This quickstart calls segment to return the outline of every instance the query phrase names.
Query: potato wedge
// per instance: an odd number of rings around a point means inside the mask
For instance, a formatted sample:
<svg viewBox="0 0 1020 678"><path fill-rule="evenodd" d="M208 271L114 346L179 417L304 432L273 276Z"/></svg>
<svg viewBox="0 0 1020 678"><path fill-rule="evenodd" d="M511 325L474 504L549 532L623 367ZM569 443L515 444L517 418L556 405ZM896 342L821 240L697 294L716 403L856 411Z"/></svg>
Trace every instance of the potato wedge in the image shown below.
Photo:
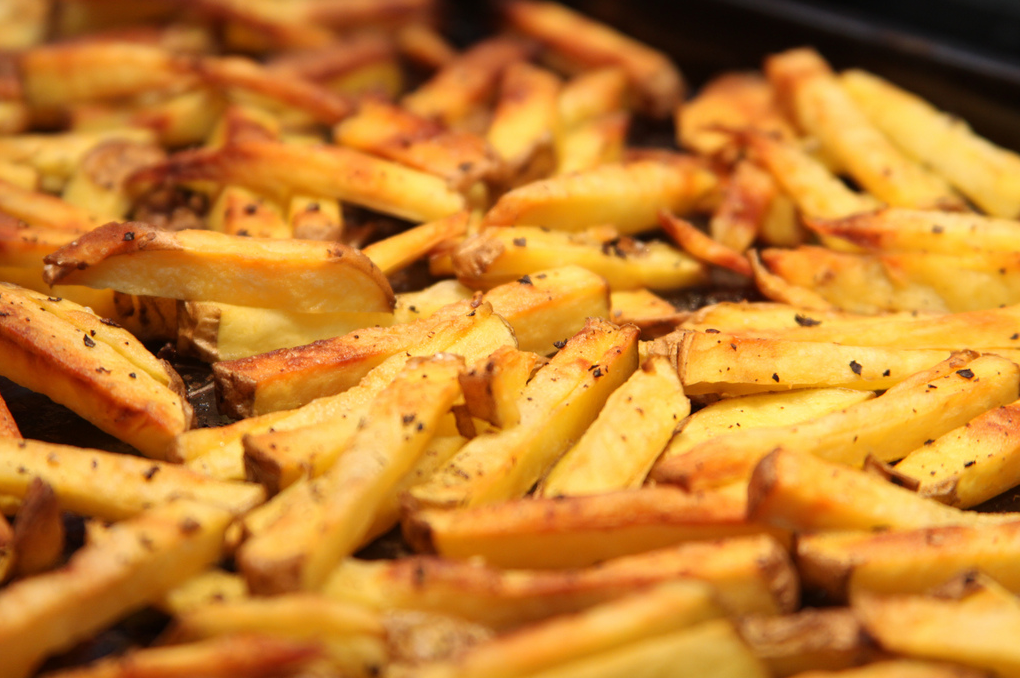
<svg viewBox="0 0 1020 678"><path fill-rule="evenodd" d="M504 346L477 362L467 371L461 374L459 379L467 410L472 417L486 421L495 426L504 429L518 424L520 420L519 400L525 386L535 371L542 366L543 360L538 354L522 351L510 346Z"/></svg>
<svg viewBox="0 0 1020 678"><path fill-rule="evenodd" d="M607 25L587 17L558 3L515 0L504 8L506 19L514 29L538 41L565 65L576 68L600 67L610 65L622 68L627 75L631 87L644 111L655 117L664 118L672 114L682 99L684 86L681 74L665 54L624 35Z"/></svg>
<svg viewBox="0 0 1020 678"><path fill-rule="evenodd" d="M412 489L411 496L424 507L473 506L523 496L596 417L609 395L637 369L637 329L632 327L619 328L600 319L590 319L584 330L568 340L564 347L537 373L524 390L520 407L521 423L514 427L474 438L438 473L429 481Z"/></svg>
<svg viewBox="0 0 1020 678"><path fill-rule="evenodd" d="M190 300L211 301L307 312L330 312L341 311L384 312L392 309L393 292L383 274L359 251L338 243L323 244L310 241L281 241L232 236L204 231L182 231L175 233L159 231L139 222L106 224L46 258L45 282L110 287L122 292Z"/></svg>
<svg viewBox="0 0 1020 678"><path fill-rule="evenodd" d="M405 538L418 552L433 553L450 558L478 560L497 567L512 568L555 569L592 566L608 559L640 553L682 543L751 535L769 532L763 525L746 522L746 486L690 494L667 486L652 487L567 498L520 499L465 509L429 509L413 512L404 519ZM786 537L777 530L771 533L782 541Z"/></svg>
<svg viewBox="0 0 1020 678"><path fill-rule="evenodd" d="M609 224L625 235L651 229L657 224L658 211L664 209L680 214L692 212L717 185L717 178L702 162L691 157L679 156L665 161L647 160L602 166L588 171L536 181L508 192L485 215L484 224L495 226L534 225L569 231L578 231L596 225Z"/></svg>
<svg viewBox="0 0 1020 678"><path fill-rule="evenodd" d="M560 614L579 611L599 603L615 599L651 585L684 578L704 581L715 586L718 601L729 614L755 613L774 614L792 611L798 603L797 575L784 548L765 535L691 543L615 559L588 568L557 571L529 570L500 570L475 563L431 557L413 557L383 562L345 561L333 573L323 592L328 596L378 607L442 612L489 625L499 631Z"/></svg>
<svg viewBox="0 0 1020 678"><path fill-rule="evenodd" d="M108 530L101 546L87 545L77 552L65 567L52 572L23 580L0 591L0 640L6 649L0 659L0 669L11 678L28 677L47 655L67 649L133 611L141 608L167 590L211 564L220 557L223 535L231 519L230 512L207 505L181 500L155 507L128 521L115 525Z"/></svg>

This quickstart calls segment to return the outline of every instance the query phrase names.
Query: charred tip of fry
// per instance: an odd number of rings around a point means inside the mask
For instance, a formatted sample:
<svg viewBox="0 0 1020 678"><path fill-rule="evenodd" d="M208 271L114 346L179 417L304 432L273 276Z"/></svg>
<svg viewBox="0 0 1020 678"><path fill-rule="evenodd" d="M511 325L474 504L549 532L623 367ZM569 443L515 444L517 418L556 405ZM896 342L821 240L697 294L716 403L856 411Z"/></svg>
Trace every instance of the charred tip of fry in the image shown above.
<svg viewBox="0 0 1020 678"><path fill-rule="evenodd" d="M401 522L401 532L403 537L415 553L426 555L436 555L436 550L431 525L427 517L422 515L418 511L405 513L405 517Z"/></svg>

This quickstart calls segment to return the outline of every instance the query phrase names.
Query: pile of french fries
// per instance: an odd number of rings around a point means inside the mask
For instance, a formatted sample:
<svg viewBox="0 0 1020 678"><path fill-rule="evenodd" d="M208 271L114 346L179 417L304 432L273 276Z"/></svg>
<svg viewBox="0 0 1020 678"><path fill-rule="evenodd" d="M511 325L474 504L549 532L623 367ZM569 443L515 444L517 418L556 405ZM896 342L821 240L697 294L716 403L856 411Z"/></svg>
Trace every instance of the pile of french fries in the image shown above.
<svg viewBox="0 0 1020 678"><path fill-rule="evenodd" d="M555 2L512 0L501 7L501 31L467 46L447 41L434 0L9 0L0 20L0 377L49 397L138 453L117 453L65 444L22 438L16 418L0 398L0 676L101 678L390 676L424 678L1020 676L1020 515L970 510L1020 484L1020 159L917 96L863 70L838 73L809 47L768 56L760 73L722 74L688 98L679 69L662 53ZM168 620L158 639L81 664L92 642L139 611L156 609ZM208 362L225 426L197 428L189 390L167 357ZM667 298L720 284L755 286L763 299L678 310ZM635 147L628 130L638 116L676 126L675 148ZM67 514L86 518L84 546L67 536Z"/></svg>

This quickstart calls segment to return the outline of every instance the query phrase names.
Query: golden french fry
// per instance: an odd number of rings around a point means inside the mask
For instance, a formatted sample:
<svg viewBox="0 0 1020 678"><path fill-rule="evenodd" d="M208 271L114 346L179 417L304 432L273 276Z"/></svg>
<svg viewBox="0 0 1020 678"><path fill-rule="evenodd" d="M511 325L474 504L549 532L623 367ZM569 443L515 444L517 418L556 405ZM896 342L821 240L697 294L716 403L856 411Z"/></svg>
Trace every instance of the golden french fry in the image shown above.
<svg viewBox="0 0 1020 678"><path fill-rule="evenodd" d="M710 236L722 245L738 252L743 252L752 244L768 219L778 191L776 183L769 174L747 160L741 160L737 164L728 182L725 186L720 204L713 215L709 227ZM746 275L751 275L748 268Z"/></svg>
<svg viewBox="0 0 1020 678"><path fill-rule="evenodd" d="M681 74L666 55L624 35L607 25L598 22L557 3L516 0L504 8L505 17L513 28L538 41L566 66L586 68L613 65L623 69L643 109L654 117L664 118L672 114L682 99L684 86Z"/></svg>
<svg viewBox="0 0 1020 678"><path fill-rule="evenodd" d="M609 224L625 235L650 229L656 225L658 212L664 209L680 214L690 213L716 188L717 178L703 163L690 157L680 156L666 161L648 160L602 166L585 172L559 176L530 183L505 193L485 216L484 223L491 226L534 225L569 231L578 231L596 225Z"/></svg>
<svg viewBox="0 0 1020 678"><path fill-rule="evenodd" d="M213 567L203 572L195 575L167 592L154 606L171 616L180 617L193 609L220 602L229 602L245 598L249 595L247 585L239 574L228 572L217 567Z"/></svg>
<svg viewBox="0 0 1020 678"><path fill-rule="evenodd" d="M329 198L298 195L291 198L288 210L288 220L294 237L298 239L329 241L336 241L341 239L344 229L344 221L339 201Z"/></svg>
<svg viewBox="0 0 1020 678"><path fill-rule="evenodd" d="M231 519L230 512L207 505L181 500L155 507L109 529L100 545L88 545L77 551L66 566L55 571L22 580L0 592L0 639L6 651L0 656L0 669L11 678L27 677L47 655L67 649L111 624L126 614L143 607L166 591L209 565L220 557L224 532Z"/></svg>
<svg viewBox="0 0 1020 678"><path fill-rule="evenodd" d="M32 227L39 227L76 234L94 229L107 215L96 215L54 196L41 192L22 188L8 181L0 179L0 209L9 216L20 220Z"/></svg>
<svg viewBox="0 0 1020 678"><path fill-rule="evenodd" d="M210 208L207 218L207 225L209 230L230 235L247 236L258 238L290 238L294 234L289 224L285 219L280 205L266 199L241 186L228 185L223 188Z"/></svg>
<svg viewBox="0 0 1020 678"><path fill-rule="evenodd" d="M557 100L561 84L559 78L552 73L524 62L517 62L507 67L502 79L500 94L485 138L503 165L501 172L503 181L514 183L549 174L553 162L552 145L558 120Z"/></svg>
<svg viewBox="0 0 1020 678"><path fill-rule="evenodd" d="M114 139L102 142L84 154L78 167L70 177L63 190L62 196L65 201L84 210L89 214L106 216L116 219L124 219L131 210L134 202L126 190L126 181L134 172L165 161L166 153L156 144Z"/></svg>
<svg viewBox="0 0 1020 678"><path fill-rule="evenodd" d="M769 531L763 525L746 522L746 485L706 492L688 493L664 486L566 498L543 498L514 500L466 509L429 509L411 513L404 521L404 532L408 541L420 552L434 552L448 558L477 559L496 567L550 569L591 566L608 559L640 553L682 543L758 534ZM775 530L774 536L785 539L781 532Z"/></svg>
<svg viewBox="0 0 1020 678"><path fill-rule="evenodd" d="M634 324L642 330L642 337L646 338L660 336L670 332L688 317L688 313L678 311L674 305L646 289L612 291L610 295L610 310L609 319L618 324Z"/></svg>
<svg viewBox="0 0 1020 678"><path fill-rule="evenodd" d="M1016 178L1020 170L1020 158L1015 153L997 146L974 133L964 121L939 111L923 100L872 74L859 70L849 70L840 75L840 83L870 120L898 146L915 159L930 166L985 211L995 216L1015 218L1020 216L1020 185Z"/></svg>
<svg viewBox="0 0 1020 678"><path fill-rule="evenodd" d="M457 55L457 51L444 37L429 26L418 24L412 24L402 27L397 35L398 48L403 55L417 63L433 69L439 69L445 66L455 59Z"/></svg>
<svg viewBox="0 0 1020 678"><path fill-rule="evenodd" d="M562 131L569 131L587 122L621 112L625 109L628 81L626 72L618 66L609 66L583 72L568 80L561 89L558 100L558 112L559 124Z"/></svg>
<svg viewBox="0 0 1020 678"><path fill-rule="evenodd" d="M51 569L59 563L64 553L66 537L61 506L52 486L36 476L29 485L21 500L17 515L10 547L13 551L15 559L15 575L21 577L35 575Z"/></svg>
<svg viewBox="0 0 1020 678"><path fill-rule="evenodd" d="M756 285L764 296L774 301L812 311L833 309L833 305L820 294L806 287L790 283L782 277L771 272L762 262L758 251L752 250L748 254Z"/></svg>
<svg viewBox="0 0 1020 678"><path fill-rule="evenodd" d="M29 164L50 181L55 182L55 187L62 187L64 181L70 177L79 167L85 154L103 142L118 140L142 143L152 142L155 138L152 132L142 129L126 129L108 130L97 132L72 132L41 134L23 134L0 137L0 158L11 162Z"/></svg>
<svg viewBox="0 0 1020 678"><path fill-rule="evenodd" d="M59 229L43 226L32 226L21 220L0 212L0 265L5 266L31 268L38 269L44 257L72 241L86 231Z"/></svg>
<svg viewBox="0 0 1020 678"><path fill-rule="evenodd" d="M557 139L556 148L557 161L555 174L564 174L589 171L606 164L618 163L622 160L625 143L630 126L630 115L623 111L606 115L580 124L574 129L560 134Z"/></svg>
<svg viewBox="0 0 1020 678"><path fill-rule="evenodd" d="M311 312L347 311L380 312L391 311L393 300L392 290L384 275L361 252L342 244L248 238L195 230L172 232L160 231L140 222L112 223L88 233L46 258L45 278L47 283L84 284L135 294Z"/></svg>
<svg viewBox="0 0 1020 678"><path fill-rule="evenodd" d="M520 420L519 399L526 384L542 363L541 357L534 353L526 352L510 346L504 345L460 375L460 384L464 394L465 406L472 417L486 421L499 428L507 428L518 424Z"/></svg>
<svg viewBox="0 0 1020 678"><path fill-rule="evenodd" d="M389 276L405 268L417 260L427 255L433 248L447 240L458 238L466 234L471 216L469 212L464 211L445 218L415 227L393 236L366 246L362 251L385 275Z"/></svg>
<svg viewBox="0 0 1020 678"><path fill-rule="evenodd" d="M751 265L748 261L740 252L718 242L689 222L665 211L660 211L659 216L660 224L671 239L686 252L700 261L731 270L737 273L748 277L752 275Z"/></svg>

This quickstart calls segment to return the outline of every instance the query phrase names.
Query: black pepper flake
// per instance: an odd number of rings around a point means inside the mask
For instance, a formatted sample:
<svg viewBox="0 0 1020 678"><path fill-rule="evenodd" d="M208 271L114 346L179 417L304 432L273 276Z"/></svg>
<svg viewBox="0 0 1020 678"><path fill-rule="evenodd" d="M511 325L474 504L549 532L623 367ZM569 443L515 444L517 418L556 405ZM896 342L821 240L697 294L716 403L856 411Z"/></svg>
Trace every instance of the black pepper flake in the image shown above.
<svg viewBox="0 0 1020 678"><path fill-rule="evenodd" d="M849 364L850 369L857 375L860 376L862 373L862 365L853 359Z"/></svg>
<svg viewBox="0 0 1020 678"><path fill-rule="evenodd" d="M91 329L90 328L89 333L91 337L95 337L96 335L96 333L94 329Z"/></svg>
<svg viewBox="0 0 1020 678"><path fill-rule="evenodd" d="M720 330L713 328L709 328L704 331L707 334L716 334L720 333Z"/></svg>
<svg viewBox="0 0 1020 678"><path fill-rule="evenodd" d="M932 227L931 232L934 234L942 234L944 231L944 227L940 225L936 225Z"/></svg>
<svg viewBox="0 0 1020 678"><path fill-rule="evenodd" d="M244 209L245 213L248 215L254 215L257 211L259 207L255 204L247 204Z"/></svg>
<svg viewBox="0 0 1020 678"><path fill-rule="evenodd" d="M956 374L960 376L965 379L969 380L974 378L974 372L968 368L963 368L965 369L957 370Z"/></svg>
<svg viewBox="0 0 1020 678"><path fill-rule="evenodd" d="M116 328L122 327L115 321L111 319L107 318L100 318L100 322L105 325Z"/></svg>
<svg viewBox="0 0 1020 678"><path fill-rule="evenodd" d="M1013 333L1015 334L1011 335L1010 340L1016 341L1016 340L1020 339L1020 333Z"/></svg>
<svg viewBox="0 0 1020 678"><path fill-rule="evenodd" d="M47 300L51 302L61 302L63 298L57 297L47 297Z"/></svg>
<svg viewBox="0 0 1020 678"><path fill-rule="evenodd" d="M318 212L320 209L320 205L316 202L312 202L314 203L310 203L306 208L306 211L311 212Z"/></svg>
<svg viewBox="0 0 1020 678"><path fill-rule="evenodd" d="M888 377L891 375L891 371L890 369L886 369L883 373L882 377Z"/></svg>
<svg viewBox="0 0 1020 678"><path fill-rule="evenodd" d="M773 373L772 377L772 380L778 383L780 380L780 378L778 374L777 373Z"/></svg>
<svg viewBox="0 0 1020 678"><path fill-rule="evenodd" d="M201 525L194 519L189 517L181 521L179 528L183 534L190 534L200 529Z"/></svg>
<svg viewBox="0 0 1020 678"><path fill-rule="evenodd" d="M417 415L413 414L406 414L402 416L402 422L406 425L411 423L415 421Z"/></svg>
<svg viewBox="0 0 1020 678"><path fill-rule="evenodd" d="M83 335L83 342L85 346L91 348L96 346L96 342L87 335Z"/></svg>
<svg viewBox="0 0 1020 678"><path fill-rule="evenodd" d="M965 462L963 466L966 468L968 468L976 464L976 460L972 460Z"/></svg>
<svg viewBox="0 0 1020 678"><path fill-rule="evenodd" d="M561 341L553 341L554 345L557 349L561 349L565 347L567 341L563 340L559 340Z"/></svg>
<svg viewBox="0 0 1020 678"><path fill-rule="evenodd" d="M154 476L160 471L160 467L154 465L144 472L143 476L146 481L151 481Z"/></svg>
<svg viewBox="0 0 1020 678"><path fill-rule="evenodd" d="M416 430L420 432L424 430L426 428L425 427L424 423L420 422L416 425Z"/></svg>
<svg viewBox="0 0 1020 678"><path fill-rule="evenodd" d="M922 444L925 446L929 446L935 442L934 439L928 439Z"/></svg>
<svg viewBox="0 0 1020 678"><path fill-rule="evenodd" d="M526 247L527 242L525 237L520 237L518 238L514 238L512 241L515 246L522 247Z"/></svg>
<svg viewBox="0 0 1020 678"><path fill-rule="evenodd" d="M135 238L135 233L132 231L127 231L123 236L123 241L133 241Z"/></svg>
<svg viewBox="0 0 1020 678"><path fill-rule="evenodd" d="M600 367L596 366L592 374L594 378L599 378L604 375L603 374L602 370Z"/></svg>
<svg viewBox="0 0 1020 678"><path fill-rule="evenodd" d="M128 376L133 379L137 378L137 377L136 373L132 372L128 374Z"/></svg>
<svg viewBox="0 0 1020 678"><path fill-rule="evenodd" d="M96 368L96 372L101 374L105 373L106 374L110 374L111 370L101 366L100 366Z"/></svg>
<svg viewBox="0 0 1020 678"><path fill-rule="evenodd" d="M797 324L802 327L811 327L820 325L822 321L815 319L800 314L796 314L794 318Z"/></svg>
<svg viewBox="0 0 1020 678"><path fill-rule="evenodd" d="M518 283L526 285L533 285L533 283L529 275L524 275L517 281Z"/></svg>

